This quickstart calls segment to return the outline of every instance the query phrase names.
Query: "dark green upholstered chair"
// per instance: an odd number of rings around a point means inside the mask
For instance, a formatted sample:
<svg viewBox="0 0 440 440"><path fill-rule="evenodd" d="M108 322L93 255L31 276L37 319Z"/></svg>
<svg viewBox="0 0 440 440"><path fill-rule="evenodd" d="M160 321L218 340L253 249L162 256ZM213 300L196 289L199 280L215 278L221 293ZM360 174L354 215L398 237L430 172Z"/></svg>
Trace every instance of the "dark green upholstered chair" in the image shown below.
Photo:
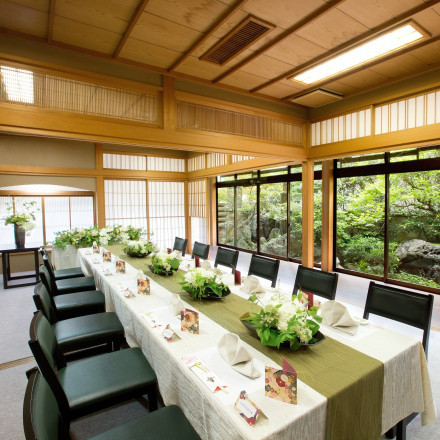
<svg viewBox="0 0 440 440"><path fill-rule="evenodd" d="M271 286L275 287L277 279L279 268L280 261L277 259L273 259L260 256L253 254L251 258L250 267L249 266L248 276L253 275L258 276L262 278L267 279L271 281Z"/></svg>
<svg viewBox="0 0 440 440"><path fill-rule="evenodd" d="M35 289L33 299L38 310L44 315L51 325L60 348L63 353L92 347L105 344L109 347L109 351L120 349L120 343L123 339L124 329L115 312L104 312L57 321L56 312L53 305L53 300L43 285L39 289Z"/></svg>
<svg viewBox="0 0 440 440"><path fill-rule="evenodd" d="M55 270L47 252L43 245L40 249L40 254L44 257L46 257L46 260L43 258L44 263L49 269L49 265L53 273L56 280L67 279L71 278L84 277L81 267L77 267Z"/></svg>
<svg viewBox="0 0 440 440"><path fill-rule="evenodd" d="M193 251L192 253L193 257L198 257L205 260L208 259L210 245L202 243L195 241L193 247Z"/></svg>
<svg viewBox="0 0 440 440"><path fill-rule="evenodd" d="M156 390L157 380L155 373L139 348L131 348L103 354L76 361L67 365L66 360L56 340L55 334L49 322L41 312L36 312L30 326L30 338L29 345L40 370L50 387L56 399L61 416L67 426L73 420L128 400L139 398L146 394L150 411L157 410L157 394Z"/></svg>
<svg viewBox="0 0 440 440"><path fill-rule="evenodd" d="M47 276L47 269L40 265L40 277L42 281L42 284L53 300L53 304L58 320L66 319L78 316L82 316L105 311L105 297L103 293L97 290L84 291L54 296L51 285L48 281ZM40 284L38 284L35 289L41 289Z"/></svg>
<svg viewBox="0 0 440 440"><path fill-rule="evenodd" d="M221 265L225 266L229 268L234 272L236 268L238 260L239 255L239 251L218 247L216 256L214 264L214 267Z"/></svg>
<svg viewBox="0 0 440 440"><path fill-rule="evenodd" d="M294 285L293 294L296 295L299 290L319 296L333 301L335 298L338 280L338 274L305 267L299 264Z"/></svg>
<svg viewBox="0 0 440 440"><path fill-rule="evenodd" d="M45 274L48 279L54 293L54 295L58 295L82 291L91 290L95 290L95 282L93 276L72 278L56 280L53 270L52 266L48 262L47 257L43 257L43 265L45 270Z"/></svg>
<svg viewBox="0 0 440 440"><path fill-rule="evenodd" d="M370 281L363 317L368 320L370 313L371 313L415 327L423 330L423 337L422 344L427 358L428 356L428 347L434 297L430 294L423 294L380 284ZM396 437L396 440L406 440L406 427L418 414L414 413L399 422L398 424L386 433L386 438L392 438Z"/></svg>
<svg viewBox="0 0 440 440"><path fill-rule="evenodd" d="M433 304L434 298L432 294L422 294L406 290L375 283L371 281L369 286L366 303L363 315L365 319L369 318L370 313L374 314L412 326L423 330L423 339L422 343L427 357Z"/></svg>
<svg viewBox="0 0 440 440"><path fill-rule="evenodd" d="M173 250L177 250L181 252L183 257L184 256L185 256L187 244L187 239L179 238L180 237L175 237L174 246L173 245Z"/></svg>
<svg viewBox="0 0 440 440"><path fill-rule="evenodd" d="M26 440L71 440L68 428L60 416L57 401L51 389L37 368L27 371L28 381L24 398L23 409L23 425ZM91 438L88 440L201 440L178 406L169 406L144 415Z"/></svg>

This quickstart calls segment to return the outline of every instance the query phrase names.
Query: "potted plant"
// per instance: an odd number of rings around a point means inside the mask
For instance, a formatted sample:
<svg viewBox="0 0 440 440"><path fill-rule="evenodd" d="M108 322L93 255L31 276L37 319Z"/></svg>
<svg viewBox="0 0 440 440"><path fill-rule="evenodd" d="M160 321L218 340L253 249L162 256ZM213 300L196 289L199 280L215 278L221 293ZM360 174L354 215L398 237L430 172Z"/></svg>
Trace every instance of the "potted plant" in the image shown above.
<svg viewBox="0 0 440 440"><path fill-rule="evenodd" d="M156 251L156 247L153 243L148 240L131 240L126 243L122 245L122 249L128 256L133 257L142 258L147 256L153 252Z"/></svg>
<svg viewBox="0 0 440 440"><path fill-rule="evenodd" d="M154 274L158 274L164 276L169 276L173 274L179 267L180 263L182 259L180 251L173 251L169 254L165 252L159 251L159 252L152 254L152 259L149 268Z"/></svg>
<svg viewBox="0 0 440 440"><path fill-rule="evenodd" d="M325 338L319 331L320 327L318 323L323 319L318 315L316 307L307 308L307 306L300 301L302 294L287 296L277 292L269 301L266 305L261 308L258 313L246 314L241 317L242 323L249 329L257 334L260 339L262 344L279 348L281 344L290 346L290 350L297 350L303 346L311 345L315 345L320 342ZM255 301L255 295L250 299Z"/></svg>
<svg viewBox="0 0 440 440"><path fill-rule="evenodd" d="M184 291L188 292L193 298L206 299L220 299L230 294L230 290L228 286L222 282L221 276L219 276L216 272L199 267L188 271L182 278L182 281L178 282Z"/></svg>
<svg viewBox="0 0 440 440"><path fill-rule="evenodd" d="M30 231L36 227L34 221L36 220L35 213L35 209L33 208L36 203L34 200L30 202L23 202L23 211L17 211L13 213L5 218L5 225L12 224L14 225L14 233L16 246L19 248L25 248L25 235L30 233ZM8 205L7 210L9 211L13 211L13 207Z"/></svg>

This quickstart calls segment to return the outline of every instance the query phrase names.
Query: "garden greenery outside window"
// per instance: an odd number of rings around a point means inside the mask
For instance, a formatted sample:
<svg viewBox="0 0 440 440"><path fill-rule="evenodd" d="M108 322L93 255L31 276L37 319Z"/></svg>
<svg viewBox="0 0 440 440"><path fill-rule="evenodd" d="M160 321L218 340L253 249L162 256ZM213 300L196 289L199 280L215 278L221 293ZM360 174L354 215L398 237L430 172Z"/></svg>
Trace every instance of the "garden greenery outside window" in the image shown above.
<svg viewBox="0 0 440 440"><path fill-rule="evenodd" d="M335 269L343 272L360 274L383 281L410 286L416 285L424 290L435 291L440 288L440 259L439 255L440 241L440 146L430 146L342 159L335 162L336 211L335 216L336 232Z"/></svg>
<svg viewBox="0 0 440 440"><path fill-rule="evenodd" d="M288 259L300 262L302 246L302 182L301 165L289 167L281 167L274 169L256 171L232 176L223 176L217 179L217 229L218 244L283 259ZM315 174L315 262L320 263L321 235L321 166L317 163Z"/></svg>

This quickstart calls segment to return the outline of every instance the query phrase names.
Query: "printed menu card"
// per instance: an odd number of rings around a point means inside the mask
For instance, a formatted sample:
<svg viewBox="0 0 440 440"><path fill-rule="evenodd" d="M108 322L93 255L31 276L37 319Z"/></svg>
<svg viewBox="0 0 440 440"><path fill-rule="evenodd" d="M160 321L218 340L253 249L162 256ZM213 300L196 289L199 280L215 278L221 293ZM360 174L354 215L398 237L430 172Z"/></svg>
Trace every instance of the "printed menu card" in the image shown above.
<svg viewBox="0 0 440 440"><path fill-rule="evenodd" d="M181 312L181 330L184 331L195 334L199 334L199 315L196 311L186 308L185 310Z"/></svg>
<svg viewBox="0 0 440 440"><path fill-rule="evenodd" d="M283 358L282 370L266 366L265 369L265 396L291 404L297 404L297 373L293 367Z"/></svg>

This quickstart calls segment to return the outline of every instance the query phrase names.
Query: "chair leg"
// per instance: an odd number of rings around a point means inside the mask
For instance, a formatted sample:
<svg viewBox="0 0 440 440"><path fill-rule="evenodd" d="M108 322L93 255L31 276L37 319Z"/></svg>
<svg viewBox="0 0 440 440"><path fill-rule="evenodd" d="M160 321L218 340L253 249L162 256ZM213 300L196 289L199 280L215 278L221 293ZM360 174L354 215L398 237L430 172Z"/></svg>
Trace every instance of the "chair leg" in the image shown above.
<svg viewBox="0 0 440 440"><path fill-rule="evenodd" d="M388 439L392 439L396 437L397 429L397 425L396 425L385 433L385 437Z"/></svg>
<svg viewBox="0 0 440 440"><path fill-rule="evenodd" d="M148 402L149 410L150 412L154 411L158 409L157 395L157 384L153 384L148 391Z"/></svg>
<svg viewBox="0 0 440 440"><path fill-rule="evenodd" d="M113 351L117 351L120 350L120 342L119 338L118 338L113 341Z"/></svg>
<svg viewBox="0 0 440 440"><path fill-rule="evenodd" d="M406 440L406 431L407 421L406 419L402 419L396 426L396 440Z"/></svg>

